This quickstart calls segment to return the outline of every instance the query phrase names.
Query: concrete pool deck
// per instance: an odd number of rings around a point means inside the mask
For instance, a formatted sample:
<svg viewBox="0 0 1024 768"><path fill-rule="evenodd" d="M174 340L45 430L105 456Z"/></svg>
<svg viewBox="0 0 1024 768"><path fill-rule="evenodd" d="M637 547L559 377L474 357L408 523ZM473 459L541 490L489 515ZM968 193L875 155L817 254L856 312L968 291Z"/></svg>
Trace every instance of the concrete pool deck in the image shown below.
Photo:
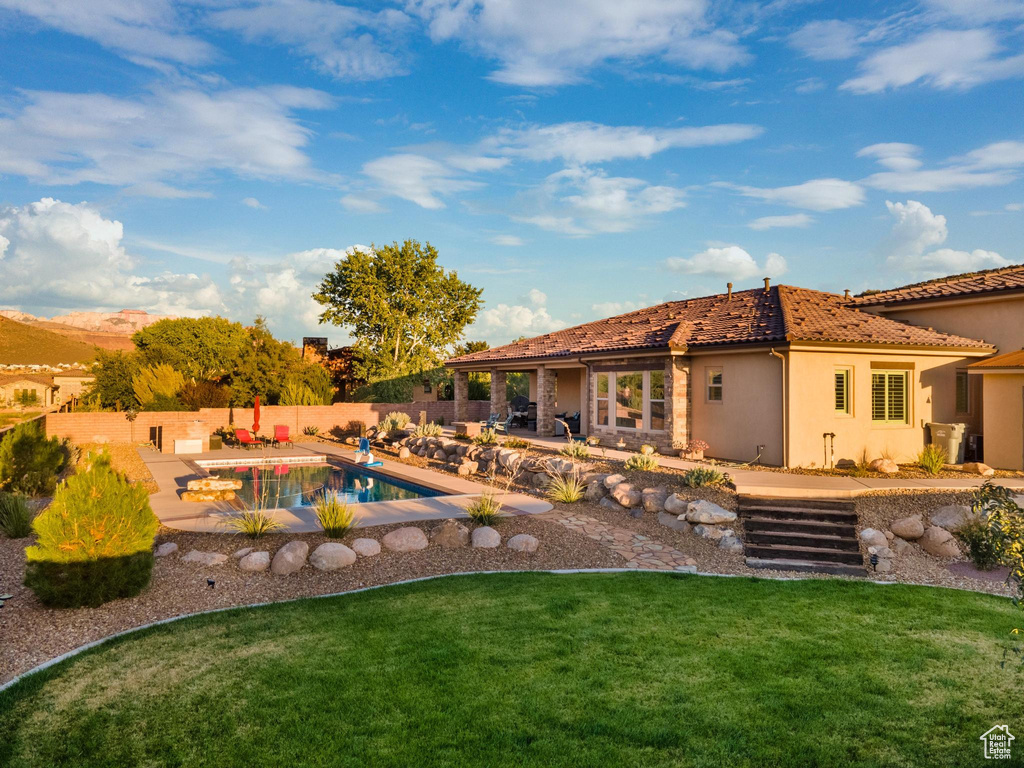
<svg viewBox="0 0 1024 768"><path fill-rule="evenodd" d="M254 450L231 448L197 454L163 454L144 447L136 448L160 489L149 497L151 506L163 526L191 532L230 533L225 524L238 510L229 502L185 502L179 497L189 481L207 475L198 463L214 462L221 463L304 463L325 460L355 465L352 447L313 442L297 444L291 447ZM452 518L467 518L465 507L481 495L494 491L492 487L458 477L383 459L383 466L375 468L376 472L442 492L448 495L393 501L370 502L356 505L361 527ZM272 515L294 533L315 532L321 530L312 508L274 509ZM539 514L553 509L549 502L524 494L510 493L499 497L504 508L511 514Z"/></svg>

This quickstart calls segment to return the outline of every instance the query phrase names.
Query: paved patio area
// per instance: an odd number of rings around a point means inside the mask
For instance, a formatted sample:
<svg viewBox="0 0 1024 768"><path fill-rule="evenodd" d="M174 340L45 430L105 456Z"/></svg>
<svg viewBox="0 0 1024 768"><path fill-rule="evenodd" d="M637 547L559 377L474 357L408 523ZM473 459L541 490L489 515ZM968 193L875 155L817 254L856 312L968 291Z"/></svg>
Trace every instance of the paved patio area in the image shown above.
<svg viewBox="0 0 1024 768"><path fill-rule="evenodd" d="M206 476L196 462L215 461L220 464L241 461L246 463L317 462L322 458L354 464L352 448L321 443L300 443L291 447L254 450L231 448L197 454L162 454L144 447L137 449L160 489L150 497L151 506L163 525L180 530L196 532L228 532L225 523L237 510L230 502L183 502L180 497L190 480ZM452 475L448 475L384 459L383 466L375 468L376 472L393 475L406 481L442 492L449 495L397 501L371 502L357 505L361 526L365 527L395 523L466 517L465 507L472 501L493 488ZM312 508L275 509L272 515L294 533L319 531L319 526ZM553 506L544 500L521 494L508 494L500 499L510 514L537 514L549 511Z"/></svg>

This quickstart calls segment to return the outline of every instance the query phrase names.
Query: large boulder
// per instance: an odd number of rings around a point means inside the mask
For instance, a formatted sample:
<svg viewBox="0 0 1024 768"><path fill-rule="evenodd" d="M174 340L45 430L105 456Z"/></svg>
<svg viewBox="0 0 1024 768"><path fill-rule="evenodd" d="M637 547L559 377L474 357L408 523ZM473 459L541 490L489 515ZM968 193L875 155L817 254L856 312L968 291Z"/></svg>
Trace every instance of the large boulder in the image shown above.
<svg viewBox="0 0 1024 768"><path fill-rule="evenodd" d="M356 538L351 545L351 549L358 555L362 557L370 557L378 555L381 551L381 547L380 543L373 539L367 538Z"/></svg>
<svg viewBox="0 0 1024 768"><path fill-rule="evenodd" d="M536 552L539 546L539 540L534 536L527 534L519 534L510 538L507 543L508 548L518 552L531 553Z"/></svg>
<svg viewBox="0 0 1024 768"><path fill-rule="evenodd" d="M656 487L654 488L646 488L641 491L641 501L645 511L651 513L658 513L663 511L665 502L668 497L669 493L667 489L663 487Z"/></svg>
<svg viewBox="0 0 1024 768"><path fill-rule="evenodd" d="M894 535L907 540L915 540L921 537L925 530L921 515L918 514L894 520L890 525L890 529Z"/></svg>
<svg viewBox="0 0 1024 768"><path fill-rule="evenodd" d="M567 474L573 472L576 468L575 463L569 459L558 457L551 457L546 463L549 470L558 474Z"/></svg>
<svg viewBox="0 0 1024 768"><path fill-rule="evenodd" d="M956 558L960 556L960 551L955 539L949 531L934 525L926 529L924 533L917 542L926 552L940 558Z"/></svg>
<svg viewBox="0 0 1024 768"><path fill-rule="evenodd" d="M484 526L473 529L471 537L472 547L477 548L495 548L499 546L501 541L501 537L497 530L489 526Z"/></svg>
<svg viewBox="0 0 1024 768"><path fill-rule="evenodd" d="M718 541L725 537L734 535L733 529L723 528L717 525L699 524L693 527L693 532L702 538L714 541Z"/></svg>
<svg viewBox="0 0 1024 768"><path fill-rule="evenodd" d="M659 512L657 518L659 523L674 530L682 532L687 532L691 529L691 525L686 520L684 515L676 515L666 512Z"/></svg>
<svg viewBox="0 0 1024 768"><path fill-rule="evenodd" d="M890 549L897 555L901 555L911 548L911 546L909 542L899 537L894 537L889 544Z"/></svg>
<svg viewBox="0 0 1024 768"><path fill-rule="evenodd" d="M589 484L585 493L586 500L593 502L599 501L607 495L608 489L604 486L603 481L594 481Z"/></svg>
<svg viewBox="0 0 1024 768"><path fill-rule="evenodd" d="M599 500L598 505L620 513L623 508L621 505L609 496L605 496Z"/></svg>
<svg viewBox="0 0 1024 768"><path fill-rule="evenodd" d="M686 518L690 523L709 524L718 524L734 522L737 518L736 513L727 510L707 500L695 500L688 503L686 513Z"/></svg>
<svg viewBox="0 0 1024 768"><path fill-rule="evenodd" d="M281 547L274 556L271 565L271 571L277 575L288 575L298 572L305 565L309 549L307 542L295 540L288 543Z"/></svg>
<svg viewBox="0 0 1024 768"><path fill-rule="evenodd" d="M616 473L606 476L603 481L606 488L610 489L619 484L625 481L625 477L621 474Z"/></svg>
<svg viewBox="0 0 1024 768"><path fill-rule="evenodd" d="M243 482L239 479L207 477L188 481L187 486L187 490L192 491L211 491L240 490Z"/></svg>
<svg viewBox="0 0 1024 768"><path fill-rule="evenodd" d="M930 521L933 526L937 526L948 531L955 531L967 523L973 520L977 517L969 505L945 505L933 511L930 515Z"/></svg>
<svg viewBox="0 0 1024 768"><path fill-rule="evenodd" d="M467 476L475 474L479 470L479 466L478 462L467 460L462 460L460 464L457 467L457 474L463 476Z"/></svg>
<svg viewBox="0 0 1024 768"><path fill-rule="evenodd" d="M864 528L859 535L861 540L868 546L888 546L888 539L882 531L872 528Z"/></svg>
<svg viewBox="0 0 1024 768"><path fill-rule="evenodd" d="M734 535L725 535L719 541L718 548L731 552L744 552L744 547L743 543L739 538Z"/></svg>
<svg viewBox="0 0 1024 768"><path fill-rule="evenodd" d="M439 546L446 548L460 548L469 545L470 531L466 526L453 519L448 519L433 528L430 533L430 540Z"/></svg>
<svg viewBox="0 0 1024 768"><path fill-rule="evenodd" d="M398 458L402 460L407 459L411 457L412 453L411 449L403 446L398 453Z"/></svg>
<svg viewBox="0 0 1024 768"><path fill-rule="evenodd" d="M228 560L228 556L224 554L212 552L206 552L193 549L181 558L183 562L194 563L206 566L218 566L222 565Z"/></svg>
<svg viewBox="0 0 1024 768"><path fill-rule="evenodd" d="M603 484L604 480L610 475L607 473L602 473L593 471L589 471L582 474L581 480L584 484L589 485L596 482Z"/></svg>
<svg viewBox="0 0 1024 768"><path fill-rule="evenodd" d="M425 549L429 544L427 536L421 529L411 526L397 529L385 535L381 542L384 547L394 552L409 552Z"/></svg>
<svg viewBox="0 0 1024 768"><path fill-rule="evenodd" d="M899 472L899 467L894 460L886 458L879 458L870 462L868 466L868 470L886 474L895 474Z"/></svg>
<svg viewBox="0 0 1024 768"><path fill-rule="evenodd" d="M271 562L270 553L266 551L253 551L241 558L238 563L240 570L248 572L262 572L267 570L270 566Z"/></svg>
<svg viewBox="0 0 1024 768"><path fill-rule="evenodd" d="M356 553L346 545L336 542L327 542L317 547L309 557L309 561L311 565L321 571L331 571L352 565L356 560Z"/></svg>
<svg viewBox="0 0 1024 768"><path fill-rule="evenodd" d="M681 515L686 514L690 500L682 498L677 494L671 494L666 499L664 505L665 512L675 515Z"/></svg>
<svg viewBox="0 0 1024 768"><path fill-rule="evenodd" d="M628 483L624 482L616 484L611 490L609 495L623 507L631 508L638 506L641 502L641 493Z"/></svg>
<svg viewBox="0 0 1024 768"><path fill-rule="evenodd" d="M963 465L963 471L985 477L991 477L995 475L995 470L984 463L978 462L968 462Z"/></svg>
<svg viewBox="0 0 1024 768"><path fill-rule="evenodd" d="M179 548L177 544L173 542L166 542L159 545L154 552L155 557L163 557L168 556L177 552Z"/></svg>
<svg viewBox="0 0 1024 768"><path fill-rule="evenodd" d="M447 453L443 448L439 448L434 450L431 454L431 458L443 461L447 459Z"/></svg>

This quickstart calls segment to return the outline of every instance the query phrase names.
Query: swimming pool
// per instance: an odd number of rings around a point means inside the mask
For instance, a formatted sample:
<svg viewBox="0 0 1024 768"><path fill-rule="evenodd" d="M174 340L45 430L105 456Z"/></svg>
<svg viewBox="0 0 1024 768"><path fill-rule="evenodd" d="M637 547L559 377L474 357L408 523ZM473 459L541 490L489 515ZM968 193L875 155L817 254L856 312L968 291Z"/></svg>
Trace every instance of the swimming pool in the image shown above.
<svg viewBox="0 0 1024 768"><path fill-rule="evenodd" d="M321 493L336 494L346 503L364 503L441 496L441 492L355 466L310 465L306 464L292 465L283 463L275 465L207 468L212 477L240 479L243 487L235 495L247 509L255 508L257 498L262 508L289 508L313 506Z"/></svg>

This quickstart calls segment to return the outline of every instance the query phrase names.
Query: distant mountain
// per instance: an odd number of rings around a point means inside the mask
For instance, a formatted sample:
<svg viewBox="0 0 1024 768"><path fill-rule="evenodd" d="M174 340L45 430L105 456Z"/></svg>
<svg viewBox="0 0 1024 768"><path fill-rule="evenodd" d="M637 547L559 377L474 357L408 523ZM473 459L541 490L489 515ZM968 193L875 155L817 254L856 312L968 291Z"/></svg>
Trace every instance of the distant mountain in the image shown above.
<svg viewBox="0 0 1024 768"><path fill-rule="evenodd" d="M0 310L0 315L19 322L33 324L56 324L81 330L128 335L164 319L174 318L176 316L150 314L143 310L124 309L117 312L76 311L50 318L37 317L18 310Z"/></svg>
<svg viewBox="0 0 1024 768"><path fill-rule="evenodd" d="M43 365L58 365L62 363L72 363L87 362L93 359L96 353L96 346L87 342L45 329L33 324L19 322L0 315L0 364Z"/></svg>

